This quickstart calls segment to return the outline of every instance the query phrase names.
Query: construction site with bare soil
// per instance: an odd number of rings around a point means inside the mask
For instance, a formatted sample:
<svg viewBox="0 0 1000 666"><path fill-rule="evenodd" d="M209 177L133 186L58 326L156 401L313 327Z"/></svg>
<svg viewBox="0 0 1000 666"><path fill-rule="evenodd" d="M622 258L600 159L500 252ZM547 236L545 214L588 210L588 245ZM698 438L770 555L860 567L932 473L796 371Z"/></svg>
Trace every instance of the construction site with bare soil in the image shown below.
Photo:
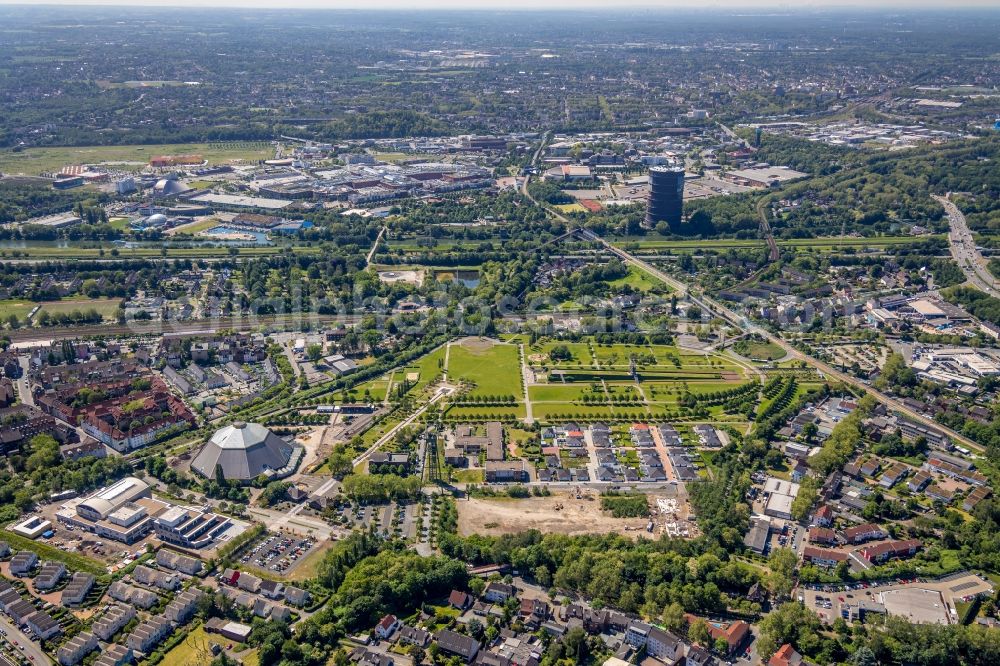
<svg viewBox="0 0 1000 666"><path fill-rule="evenodd" d="M687 502L673 497L648 495L649 515L630 517L614 517L611 512L601 508L601 495L592 491L576 492L554 493L550 496L523 498L493 497L470 497L457 501L459 533L464 536L475 534L501 535L536 529L544 533L554 533L570 535L595 534L619 534L623 536L657 538L662 534L686 537L695 537L696 527Z"/></svg>

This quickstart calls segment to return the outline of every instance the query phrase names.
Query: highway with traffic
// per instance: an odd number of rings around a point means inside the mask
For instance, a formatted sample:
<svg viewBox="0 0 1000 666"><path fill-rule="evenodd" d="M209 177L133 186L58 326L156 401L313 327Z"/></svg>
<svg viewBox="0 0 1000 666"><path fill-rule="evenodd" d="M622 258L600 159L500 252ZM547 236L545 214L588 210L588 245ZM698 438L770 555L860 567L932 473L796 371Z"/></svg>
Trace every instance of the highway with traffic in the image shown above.
<svg viewBox="0 0 1000 666"><path fill-rule="evenodd" d="M944 208L950 224L949 235L949 243L952 256L971 284L992 296L1000 298L1000 282L989 272L988 263L979 250L975 242L973 235L968 226L965 217L953 202L946 196L932 195Z"/></svg>

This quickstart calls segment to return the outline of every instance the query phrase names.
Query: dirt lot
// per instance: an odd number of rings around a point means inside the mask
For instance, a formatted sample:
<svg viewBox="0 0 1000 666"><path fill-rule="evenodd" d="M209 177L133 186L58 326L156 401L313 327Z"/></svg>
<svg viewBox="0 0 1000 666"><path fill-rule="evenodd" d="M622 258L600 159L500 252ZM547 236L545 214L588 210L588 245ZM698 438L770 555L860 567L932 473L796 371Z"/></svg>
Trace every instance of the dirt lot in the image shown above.
<svg viewBox="0 0 1000 666"><path fill-rule="evenodd" d="M576 499L574 494L554 494L549 497L518 499L495 498L458 500L457 504L459 513L458 530L463 536L475 533L495 535L537 529L545 533L557 533L574 535L592 533L617 533L629 536L647 535L645 528L648 521L644 518L618 519L600 510L600 501L596 493L591 492L591 499Z"/></svg>
<svg viewBox="0 0 1000 666"><path fill-rule="evenodd" d="M387 271L381 271L378 273L380 281L387 283L403 282L413 284L418 286L422 284L423 280L423 272L415 270L391 270Z"/></svg>

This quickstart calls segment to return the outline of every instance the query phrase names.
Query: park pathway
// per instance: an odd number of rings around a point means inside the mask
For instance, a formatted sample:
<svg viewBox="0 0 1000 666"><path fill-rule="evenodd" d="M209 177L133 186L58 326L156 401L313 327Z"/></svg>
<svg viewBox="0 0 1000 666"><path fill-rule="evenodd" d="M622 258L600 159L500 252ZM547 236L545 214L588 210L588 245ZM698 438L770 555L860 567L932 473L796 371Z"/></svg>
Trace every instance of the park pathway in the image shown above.
<svg viewBox="0 0 1000 666"><path fill-rule="evenodd" d="M525 424L529 425L534 423L533 410L528 389L528 375L530 371L527 365L525 351L523 343L519 343L518 347L521 369L522 387L524 395L524 402L526 410L526 415L524 419Z"/></svg>

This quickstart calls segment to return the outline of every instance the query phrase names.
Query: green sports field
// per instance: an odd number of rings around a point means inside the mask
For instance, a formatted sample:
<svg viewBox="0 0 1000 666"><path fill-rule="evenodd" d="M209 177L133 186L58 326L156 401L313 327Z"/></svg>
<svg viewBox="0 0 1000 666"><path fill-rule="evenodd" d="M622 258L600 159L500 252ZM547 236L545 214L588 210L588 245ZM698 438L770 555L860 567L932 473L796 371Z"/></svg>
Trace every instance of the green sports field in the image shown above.
<svg viewBox="0 0 1000 666"><path fill-rule="evenodd" d="M147 165L151 157L162 155L179 155L194 154L202 156L209 164L224 164L236 161L247 161L254 162L274 157L274 150L268 142L224 142L218 143L161 144L147 145L55 147L28 148L19 152L0 150L0 172L34 176L59 171L65 166L87 164L106 164L122 171L136 171Z"/></svg>

